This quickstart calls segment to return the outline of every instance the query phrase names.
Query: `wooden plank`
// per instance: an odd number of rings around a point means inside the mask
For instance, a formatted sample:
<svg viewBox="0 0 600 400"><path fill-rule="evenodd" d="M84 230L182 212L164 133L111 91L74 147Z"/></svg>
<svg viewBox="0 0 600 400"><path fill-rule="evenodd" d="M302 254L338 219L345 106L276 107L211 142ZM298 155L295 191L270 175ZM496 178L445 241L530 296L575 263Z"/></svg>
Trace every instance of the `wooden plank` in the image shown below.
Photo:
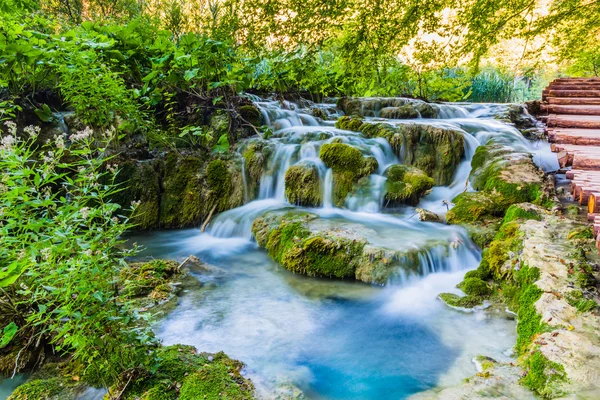
<svg viewBox="0 0 600 400"><path fill-rule="evenodd" d="M548 97L575 97L579 98L586 97L600 97L600 90L555 90L551 89L546 93Z"/></svg>
<svg viewBox="0 0 600 400"><path fill-rule="evenodd" d="M552 105L600 105L600 98L590 97L586 98L568 97L548 97L548 103Z"/></svg>

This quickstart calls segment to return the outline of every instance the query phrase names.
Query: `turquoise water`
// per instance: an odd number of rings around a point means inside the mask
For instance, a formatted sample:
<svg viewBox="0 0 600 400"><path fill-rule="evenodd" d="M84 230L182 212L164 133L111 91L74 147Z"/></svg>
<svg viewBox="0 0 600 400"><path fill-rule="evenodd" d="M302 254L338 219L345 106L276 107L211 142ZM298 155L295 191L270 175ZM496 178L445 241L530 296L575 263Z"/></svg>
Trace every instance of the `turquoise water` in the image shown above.
<svg viewBox="0 0 600 400"><path fill-rule="evenodd" d="M167 344L181 343L193 345L202 351L212 352L223 351L247 364L246 374L254 381L261 395L269 397L282 391L291 384L301 389L309 399L404 399L415 393L441 385L456 384L476 371L471 359L481 353L500 359L509 360L503 353L514 345L514 321L500 317L491 317L483 312L467 314L448 309L435 296L442 291L451 291L467 269L477 264L477 259L464 258L463 270L430 274L425 277L414 277L403 284L382 288L359 283L310 278L292 274L275 264L253 242L237 239L217 239L196 230L148 233L131 239L147 247L142 256L182 259L193 253L213 267L212 271L193 273L204 285L184 293L177 308L155 327L156 334Z"/></svg>

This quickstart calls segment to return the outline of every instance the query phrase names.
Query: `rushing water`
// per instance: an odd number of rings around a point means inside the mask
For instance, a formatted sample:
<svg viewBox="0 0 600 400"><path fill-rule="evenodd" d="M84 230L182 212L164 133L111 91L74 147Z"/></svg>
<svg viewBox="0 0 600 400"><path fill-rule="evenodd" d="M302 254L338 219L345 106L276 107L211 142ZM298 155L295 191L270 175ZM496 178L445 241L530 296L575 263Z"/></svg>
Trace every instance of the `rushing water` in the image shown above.
<svg viewBox="0 0 600 400"><path fill-rule="evenodd" d="M359 133L336 129L332 121L322 121L296 105L253 98L274 134L270 141L274 147L267 170L261 178L258 199L251 201L244 175L245 205L223 213L214 219L204 234L197 229L146 233L131 239L146 247L143 256L183 259L192 253L213 267L208 271L191 271L203 285L184 294L177 308L154 328L165 344L184 343L208 352L223 351L247 364L247 372L262 397L272 398L298 388L310 399L401 399L432 387L457 384L462 379L475 373L472 358L481 353L504 361L515 340L514 321L504 316L492 317L485 312L461 313L447 309L436 297L439 292L453 292L467 270L477 267L481 253L460 227L419 221L412 206L386 212L383 208L386 167L401 161L382 138L365 138ZM319 172L324 199L322 208L309 210L319 216L318 225L357 228L372 245L397 250L421 248L433 239L441 244L420 253L418 273L408 274L400 268L383 287L345 281L311 278L292 274L274 263L252 240L251 227L253 220L266 211L291 207L285 197L285 171L298 162L313 163ZM391 124L424 123L460 131L465 137L465 157L449 187L437 187L421 201L420 206L443 214L447 209L443 203L469 187L470 160L477 146L491 139L534 154L536 162L546 170L556 169L556 158L550 155L547 144L528 142L516 129L493 119L505 105L448 104L439 106L441 119L385 120ZM332 173L318 157L320 146L333 140L350 144L377 160L379 166L366 185L347 198L342 209L332 205ZM309 104L334 117L339 115L333 104Z"/></svg>
<svg viewBox="0 0 600 400"><path fill-rule="evenodd" d="M180 259L192 253L214 267L211 272L195 272L203 287L184 295L179 306L156 327L157 334L166 344L186 343L208 352L222 351L247 363L247 373L255 383L261 395L268 398L289 391L292 386L300 388L309 399L400 399L439 385L452 385L475 372L471 359L482 353L504 361L514 342L514 321L501 317L493 318L481 311L469 314L449 310L435 298L439 292L453 291L466 271L479 265L480 253L461 228L419 221L412 206L388 212L382 209L385 184L384 172L389 165L401 162L384 139L366 138L358 133L336 129L331 121L321 121L293 103L285 104L253 98L275 135L270 140L274 147L267 169L261 180L258 199L219 215L204 234L196 230L157 232L135 238L147 248L145 255ZM433 239L446 244L421 252L419 273L410 275L398 270L383 288L358 283L306 277L292 274L274 263L252 240L251 225L255 218L267 211L290 207L285 198L285 171L298 162L313 163L319 172L324 202L323 207L309 210L319 216L319 226L358 227L362 235L373 245L398 250L421 247ZM391 124L424 123L460 131L465 136L465 157L449 187L436 187L419 205L442 214L446 209L443 203L469 187L470 160L477 146L491 139L534 154L536 162L546 170L557 168L546 144L528 142L515 128L493 119L506 105L440 105L440 119L385 120ZM347 198L343 208L332 206L332 174L318 157L320 145L334 140L350 144L378 161L378 170L370 176L367 184ZM310 104L335 117L338 112L332 104Z"/></svg>

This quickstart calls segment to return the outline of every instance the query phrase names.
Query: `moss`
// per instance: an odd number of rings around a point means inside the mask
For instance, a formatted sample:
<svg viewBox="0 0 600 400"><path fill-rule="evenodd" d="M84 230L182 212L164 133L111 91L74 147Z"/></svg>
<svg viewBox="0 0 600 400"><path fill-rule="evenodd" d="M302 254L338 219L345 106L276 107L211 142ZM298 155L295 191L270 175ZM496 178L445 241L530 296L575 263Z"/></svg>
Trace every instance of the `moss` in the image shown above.
<svg viewBox="0 0 600 400"><path fill-rule="evenodd" d="M552 398L559 397L564 394L560 388L560 384L568 381L567 376L562 365L548 360L540 351L536 351L526 360L526 375L521 379L521 383L544 398Z"/></svg>
<svg viewBox="0 0 600 400"><path fill-rule="evenodd" d="M403 165L393 165L387 169L385 174L387 178L385 199L387 203L393 206L401 204L407 204L416 205L425 192L433 187L434 183L433 179L429 177L421 170Z"/></svg>
<svg viewBox="0 0 600 400"><path fill-rule="evenodd" d="M565 295L566 300L570 305L574 307L581 313L585 313L593 310L597 308L598 304L594 300L585 298L584 294L578 290L573 290Z"/></svg>
<svg viewBox="0 0 600 400"><path fill-rule="evenodd" d="M115 162L119 171L115 179L115 183L121 185L122 190L116 193L112 196L111 200L121 205L123 210L128 210L134 201L141 202L132 218L132 222L136 225L136 229L145 230L159 227L160 209L161 185L162 161L157 160L153 161L146 161L126 160Z"/></svg>
<svg viewBox="0 0 600 400"><path fill-rule="evenodd" d="M484 356L480 355L475 357L475 359L480 365L483 372L489 371L495 368L496 362L494 359Z"/></svg>
<svg viewBox="0 0 600 400"><path fill-rule="evenodd" d="M458 286L465 294L473 296L483 297L487 296L491 294L491 290L487 284L481 279L477 277L466 277Z"/></svg>
<svg viewBox="0 0 600 400"><path fill-rule="evenodd" d="M569 205L564 211L565 215L572 217L576 217L577 216L580 214L580 209L579 207L574 205Z"/></svg>
<svg viewBox="0 0 600 400"><path fill-rule="evenodd" d="M483 298L475 296L471 296L467 295L462 297L452 293L441 293L438 297L448 305L452 307L467 308L472 308L479 305L483 304Z"/></svg>
<svg viewBox="0 0 600 400"><path fill-rule="evenodd" d="M167 260L154 260L144 263L131 263L126 267L121 269L118 279L119 290L120 294L130 300L134 300L134 306L137 308L146 308L160 301L168 298L175 289L168 283L180 277L179 263Z"/></svg>
<svg viewBox="0 0 600 400"><path fill-rule="evenodd" d="M454 207L447 212L446 217L447 222L451 224L468 223L485 220L496 217L501 217L504 211L503 207L497 204L493 195L486 192L468 192L460 194L453 199Z"/></svg>
<svg viewBox="0 0 600 400"><path fill-rule="evenodd" d="M199 371L188 376L184 379L181 387L179 400L189 400L204 399L209 400L226 399L237 400L254 398L252 394L253 389L241 375L239 371L241 367L235 364L226 362L213 362L203 366Z"/></svg>
<svg viewBox="0 0 600 400"><path fill-rule="evenodd" d="M470 278L476 278L481 280L484 281L491 278L492 275L490 270L488 264L482 260L480 264L477 269L469 271L466 273L464 279L466 280Z"/></svg>
<svg viewBox="0 0 600 400"><path fill-rule="evenodd" d="M468 223L460 223L467 231L471 240L481 248L486 248L493 239L500 225L499 221L491 219L482 222ZM452 214L453 221L455 222L456 214Z"/></svg>
<svg viewBox="0 0 600 400"><path fill-rule="evenodd" d="M346 116L339 118L336 122L335 126L339 129L354 131L360 131L360 129L363 124L363 122L361 118L357 118L355 117L353 118Z"/></svg>
<svg viewBox="0 0 600 400"><path fill-rule="evenodd" d="M567 235L568 240L583 239L594 239L594 236L592 227L588 226L584 226L573 230Z"/></svg>
<svg viewBox="0 0 600 400"><path fill-rule="evenodd" d="M534 207L529 207L524 204L512 204L507 210L503 219L503 223L511 222L518 219L525 220L536 220L540 221L542 218L538 211Z"/></svg>
<svg viewBox="0 0 600 400"><path fill-rule="evenodd" d="M61 378L55 377L56 378L44 379L37 379L29 381L24 384L17 387L13 393L9 396L7 400L39 400L57 398L65 388L63 380Z"/></svg>
<svg viewBox="0 0 600 400"><path fill-rule="evenodd" d="M216 199L226 199L229 192L230 187L229 183L230 179L229 172L227 165L224 160L212 160L206 168L206 180L211 191L213 192Z"/></svg>
<svg viewBox="0 0 600 400"><path fill-rule="evenodd" d="M361 132L369 137L381 137L387 140L398 157L402 160L403 164L413 166L422 170L429 176L433 178L436 185L447 185L451 183L456 170L462 159L464 152L464 138L461 132L422 124L403 124L396 127L386 123L373 124L369 123L363 123L363 119L350 117L342 117L337 121L336 126L342 129L349 129Z"/></svg>
<svg viewBox="0 0 600 400"><path fill-rule="evenodd" d="M283 220L266 235L258 235L257 240L260 245L265 247L272 258L288 270L310 276L318 276L342 278L354 277L358 257L362 254L364 243L344 238L335 238L312 235L302 219L295 216ZM260 220L253 225L253 232L258 232Z"/></svg>
<svg viewBox="0 0 600 400"><path fill-rule="evenodd" d="M200 173L203 167L204 161L198 157L190 156L181 156L174 152L168 154L166 161L165 174L163 185L164 191L162 194L160 208L160 224L164 227L179 227L190 226L198 224L204 215L208 213L206 206L202 200L202 185Z"/></svg>
<svg viewBox="0 0 600 400"><path fill-rule="evenodd" d="M291 167L286 171L285 178L285 191L286 197L290 203L302 206L317 207L322 204L322 193L321 182L318 169L314 163L306 162L301 162Z"/></svg>
<svg viewBox="0 0 600 400"><path fill-rule="evenodd" d="M360 151L354 147L343 143L329 143L321 146L320 157L327 167L332 169L333 173L333 203L340 206L344 203L346 196L352 191L354 184L362 177L373 173L374 166L371 161L367 164Z"/></svg>
<svg viewBox="0 0 600 400"><path fill-rule="evenodd" d="M519 225L515 222L511 222L506 224L502 225L486 252L483 255L491 271L496 279L501 279L508 276L511 276L513 269L517 262L516 255L522 246L522 242L518 230ZM506 262L511 261L510 264Z"/></svg>

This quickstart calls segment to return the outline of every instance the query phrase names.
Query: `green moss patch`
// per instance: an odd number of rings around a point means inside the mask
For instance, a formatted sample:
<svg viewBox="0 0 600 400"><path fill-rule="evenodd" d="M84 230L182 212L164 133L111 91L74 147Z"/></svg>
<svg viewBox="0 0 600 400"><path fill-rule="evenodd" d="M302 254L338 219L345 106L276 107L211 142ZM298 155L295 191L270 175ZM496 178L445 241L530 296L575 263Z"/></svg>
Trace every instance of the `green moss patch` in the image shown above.
<svg viewBox="0 0 600 400"><path fill-rule="evenodd" d="M525 386L539 394L544 398L554 398L559 397L564 394L560 388L560 384L568 381L563 365L548 360L540 351L535 351L527 360L525 365L527 369L526 374L520 381Z"/></svg>
<svg viewBox="0 0 600 400"><path fill-rule="evenodd" d="M428 176L422 171L416 168L403 165L392 165L386 170L385 175L387 178L385 200L388 205L395 206L402 204L407 204L414 205L418 204L419 200L428 190L432 188L434 184L434 180Z"/></svg>
<svg viewBox="0 0 600 400"><path fill-rule="evenodd" d="M286 172L285 177L285 191L286 197L289 202L300 206L317 207L322 204L322 191L321 182L318 169L314 163L306 162L302 162L290 167Z"/></svg>

